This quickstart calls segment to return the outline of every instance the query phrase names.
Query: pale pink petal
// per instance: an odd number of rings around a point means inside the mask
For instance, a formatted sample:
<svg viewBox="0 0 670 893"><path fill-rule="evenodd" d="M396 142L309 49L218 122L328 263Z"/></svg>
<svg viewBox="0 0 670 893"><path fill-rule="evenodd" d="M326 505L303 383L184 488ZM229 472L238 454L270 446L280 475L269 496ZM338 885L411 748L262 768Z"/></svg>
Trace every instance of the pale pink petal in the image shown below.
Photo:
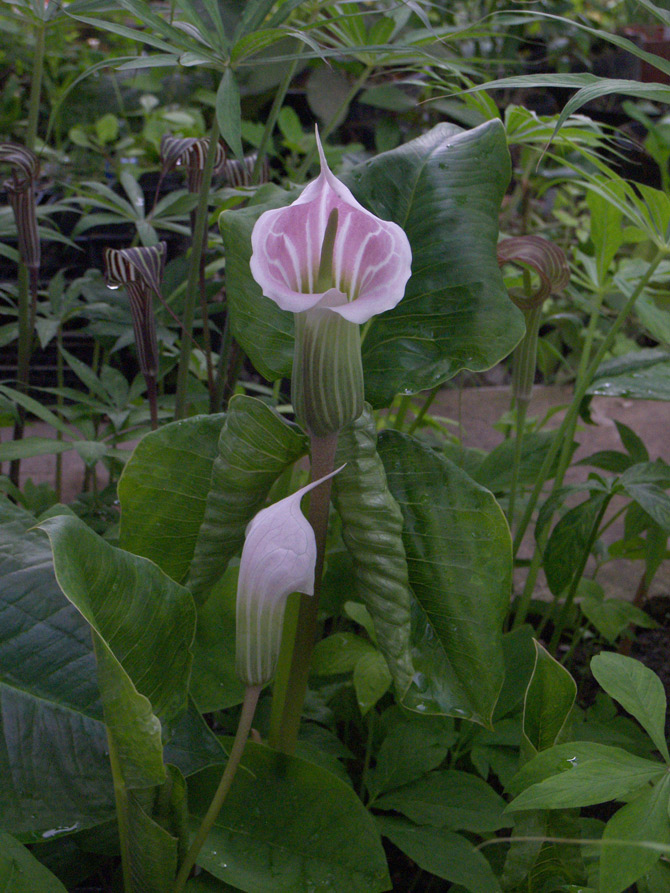
<svg viewBox="0 0 670 893"><path fill-rule="evenodd" d="M338 225L333 254L333 286L347 296L348 304L333 310L354 322L365 322L374 315L394 307L403 297L406 283L410 275L411 251L406 235L397 224L379 219L360 205L346 186L334 177L327 165L317 133L318 146L321 160L321 173L291 206L265 212L256 223L252 235L251 273L266 295L283 309L301 313L320 304L321 295L315 291L322 245L328 219L334 207L338 212Z"/></svg>

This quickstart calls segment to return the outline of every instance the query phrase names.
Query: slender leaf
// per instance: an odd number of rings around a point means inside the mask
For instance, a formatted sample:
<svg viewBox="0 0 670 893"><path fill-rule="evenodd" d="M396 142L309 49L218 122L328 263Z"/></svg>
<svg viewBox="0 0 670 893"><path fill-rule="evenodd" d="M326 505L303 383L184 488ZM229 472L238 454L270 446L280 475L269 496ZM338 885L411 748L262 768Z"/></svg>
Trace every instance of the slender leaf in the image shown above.
<svg viewBox="0 0 670 893"><path fill-rule="evenodd" d="M556 743L564 727L574 703L577 691L577 686L570 673L555 660L539 642L535 641L536 657L535 666L525 696L522 726L523 744L528 758Z"/></svg>
<svg viewBox="0 0 670 893"><path fill-rule="evenodd" d="M416 826L402 819L380 817L376 818L382 834L387 837L423 869L446 880L460 885L472 893L500 893L501 888L489 864L481 853L465 838L449 830L427 826Z"/></svg>
<svg viewBox="0 0 670 893"><path fill-rule="evenodd" d="M665 726L667 701L663 685L658 675L638 661L622 655L603 651L591 660L591 670L596 679L609 695L619 702L624 709L635 717L649 735L666 762L670 762L670 756L665 736Z"/></svg>
<svg viewBox="0 0 670 893"><path fill-rule="evenodd" d="M513 791L522 791L508 807L511 811L531 809L561 809L591 805L610 800L620 799L663 776L665 768L662 764L635 756L620 748L584 741L558 745L540 752L517 773L510 786Z"/></svg>
<svg viewBox="0 0 670 893"><path fill-rule="evenodd" d="M238 159L242 160L244 156L241 139L241 116L239 87L234 73L229 66L223 74L216 96L216 115L221 135Z"/></svg>

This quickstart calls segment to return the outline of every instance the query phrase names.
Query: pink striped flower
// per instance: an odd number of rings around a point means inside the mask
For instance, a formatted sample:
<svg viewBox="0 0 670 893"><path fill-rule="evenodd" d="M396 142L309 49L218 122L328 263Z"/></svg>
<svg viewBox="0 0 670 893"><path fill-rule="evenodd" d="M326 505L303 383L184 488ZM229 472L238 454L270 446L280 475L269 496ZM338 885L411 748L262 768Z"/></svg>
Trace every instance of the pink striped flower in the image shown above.
<svg viewBox="0 0 670 893"><path fill-rule="evenodd" d="M347 187L329 170L317 132L317 140L321 164L321 174L304 189L299 198L289 206L264 212L255 225L252 235L251 272L266 297L276 302L280 308L298 313L316 308L326 308L353 323L362 324L375 315L391 309L402 299L411 271L411 250L406 234L397 224L380 219L360 205ZM332 266L325 286L320 272L324 239L328 222L334 218L337 227L332 250Z"/></svg>

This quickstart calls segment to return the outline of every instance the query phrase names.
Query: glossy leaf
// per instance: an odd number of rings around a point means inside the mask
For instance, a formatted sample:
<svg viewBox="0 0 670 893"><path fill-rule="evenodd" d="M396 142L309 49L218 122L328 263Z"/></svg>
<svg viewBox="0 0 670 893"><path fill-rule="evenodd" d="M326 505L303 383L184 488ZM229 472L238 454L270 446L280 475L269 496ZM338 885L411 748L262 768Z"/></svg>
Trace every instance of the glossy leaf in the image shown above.
<svg viewBox="0 0 670 893"><path fill-rule="evenodd" d="M668 808L670 797L670 777L666 776L652 788L644 790L637 798L620 809L608 822L603 833L603 845L599 874L600 893L621 893L637 881L657 863L661 855L661 850L644 846L645 843L659 844L670 849L670 819L668 815ZM614 841L639 842L642 846L617 845Z"/></svg>
<svg viewBox="0 0 670 893"><path fill-rule="evenodd" d="M401 534L403 517L387 486L385 470L376 448L377 435L372 415L368 409L340 434L335 462L337 466L346 463L343 469L333 480L333 502L342 521L342 538L353 560L353 569L356 591L373 618L377 643L387 662L398 693L403 696L408 689L413 673L410 651L410 613L411 595L408 582L407 568Z"/></svg>
<svg viewBox="0 0 670 893"><path fill-rule="evenodd" d="M403 540L407 556L410 583L415 600L412 606L412 638L414 667L418 671L405 698L404 705L422 712L437 712L467 718L488 726L503 682L502 626L511 590L511 542L507 525L496 499L452 463L430 451L413 438L389 430L381 433L378 448L386 470L389 488L400 506L404 519Z"/></svg>
<svg viewBox="0 0 670 893"><path fill-rule="evenodd" d="M522 729L523 740L522 751L526 749L526 759L556 743L564 727L574 703L577 691L577 686L570 673L555 660L537 640L535 640L536 658L534 670L525 695Z"/></svg>
<svg viewBox="0 0 670 893"><path fill-rule="evenodd" d="M630 399L670 401L670 352L660 349L644 349L606 362L599 367L587 394L594 395L624 397Z"/></svg>
<svg viewBox="0 0 670 893"><path fill-rule="evenodd" d="M0 512L0 827L25 841L90 827L114 817L114 799L107 753L107 742L95 676L95 664L88 625L63 595L55 579L49 543L42 533L30 530L36 522L33 516L2 498Z"/></svg>
<svg viewBox="0 0 670 893"><path fill-rule="evenodd" d="M66 893L66 889L58 879L32 855L30 851L20 844L17 840L7 833L0 832L0 889L5 893Z"/></svg>
<svg viewBox="0 0 670 893"><path fill-rule="evenodd" d="M670 762L670 756L665 736L665 726L667 701L663 684L657 674L638 661L620 654L602 652L594 657L591 662L591 669L594 676L599 683L611 697L618 701L625 710L635 717L649 735L666 762Z"/></svg>
<svg viewBox="0 0 670 893"><path fill-rule="evenodd" d="M231 68L227 67L220 82L216 97L216 115L221 135L238 159L242 159L244 155L241 140L241 125L240 92L236 78Z"/></svg>
<svg viewBox="0 0 670 893"><path fill-rule="evenodd" d="M367 398L374 406L386 405L399 390L418 391L446 380L462 369L485 370L509 353L523 335L522 315L510 303L496 262L497 216L511 168L503 131L499 121L491 121L469 132L442 123L418 139L369 161L342 177L359 202L378 217L398 223L409 237L413 258L413 273L402 301L394 309L373 319L362 346ZM229 264L228 285L235 334L261 373L270 379L289 375L292 353L292 321L282 311L272 310L249 274L250 235L255 219L266 209L290 202L296 193L279 196L275 193L268 204L225 213L220 220Z"/></svg>
<svg viewBox="0 0 670 893"><path fill-rule="evenodd" d="M212 468L211 482L202 524L197 539L188 583L199 603L203 601L209 588L222 576L230 559L242 546L246 526L265 503L271 487L282 471L306 453L306 440L303 434L260 400L238 395L231 401L229 411L219 439L218 452Z"/></svg>
<svg viewBox="0 0 670 893"><path fill-rule="evenodd" d="M417 824L481 833L488 833L513 824L513 820L503 815L506 803L488 784L476 775L456 770L437 770L427 774L417 780L387 793L375 802L375 808L400 812Z"/></svg>
<svg viewBox="0 0 670 893"><path fill-rule="evenodd" d="M500 893L501 888L487 860L467 839L449 830L427 826L416 826L402 819L378 817L379 826L382 834L387 837L421 868L439 877L460 885L472 893Z"/></svg>
<svg viewBox="0 0 670 893"><path fill-rule="evenodd" d="M510 786L512 791L522 791L508 807L510 811L525 809L560 809L592 805L605 801L619 799L662 777L665 771L663 764L635 756L620 748L589 742L572 742L555 746L539 753L517 773Z"/></svg>
<svg viewBox="0 0 670 893"><path fill-rule="evenodd" d="M41 526L51 541L57 580L63 592L90 625L93 637L98 679L105 719L116 748L126 787L143 787L161 783L164 777L160 716L170 719L185 707L191 660L190 648L195 628L195 611L189 592L177 585L150 561L112 547L78 519L66 515L43 520Z"/></svg>
<svg viewBox="0 0 670 893"><path fill-rule="evenodd" d="M329 772L303 760L274 751L249 741L241 764L249 771L238 771L223 808L198 859L199 865L236 888L253 893L262 889L276 893L305 893L312 889L353 893L380 893L390 888L385 859L378 833L371 818L352 789ZM191 813L199 817L208 806L220 777L220 770L205 772L194 778L189 790Z"/></svg>
<svg viewBox="0 0 670 893"><path fill-rule="evenodd" d="M118 485L121 513L120 545L126 550L150 559L175 580L182 581L189 569L201 523L204 516L212 469L225 416L221 415L201 416L174 422L146 435L140 442L125 467Z"/></svg>

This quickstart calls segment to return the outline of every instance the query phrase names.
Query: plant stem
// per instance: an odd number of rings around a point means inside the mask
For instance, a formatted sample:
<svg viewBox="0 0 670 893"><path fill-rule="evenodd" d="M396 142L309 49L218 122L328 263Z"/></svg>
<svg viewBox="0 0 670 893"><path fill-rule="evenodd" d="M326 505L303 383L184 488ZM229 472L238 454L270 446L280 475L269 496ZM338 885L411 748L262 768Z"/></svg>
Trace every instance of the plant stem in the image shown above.
<svg viewBox="0 0 670 893"><path fill-rule="evenodd" d="M46 24L40 21L35 27L35 44L31 77L31 86L29 98L27 127L25 141L26 147L33 150L36 142L39 114L44 65L46 34Z"/></svg>
<svg viewBox="0 0 670 893"><path fill-rule="evenodd" d="M128 820L128 795L125 785L115 742L108 726L106 726L110 765L113 783L120 848L124 893L132 893L132 876L130 854L130 836Z"/></svg>
<svg viewBox="0 0 670 893"><path fill-rule="evenodd" d="M574 431L581 403L597 370L640 295L650 280L664 256L664 252L659 250L628 300L621 310L594 357L576 383L573 398L563 421L557 430L557 434L544 461L515 538L514 549L516 553L537 503L548 474L559 452L564 446L564 439L570 428ZM561 464L555 477L554 490L558 489L561 485L569 459L571 444L567 447L567 458ZM563 457L566 457L566 450L563 450Z"/></svg>
<svg viewBox="0 0 670 893"><path fill-rule="evenodd" d="M175 409L175 420L181 419L185 415L189 364L191 351L193 323L199 290L200 265L208 219L208 204L209 192L219 136L218 120L214 117L209 136L209 147L203 172L201 189L196 214L189 268L189 272L183 321L182 342L178 370Z"/></svg>
<svg viewBox="0 0 670 893"><path fill-rule="evenodd" d="M651 279L656 269L665 255L664 251L658 250L633 292L621 310L592 360L583 356L573 398L561 425L557 429L551 446L540 469L535 486L529 498L514 538L514 555L516 556L551 469L560 450L561 454L550 495L560 490L570 460L573 437L577 422L581 403L600 365L634 306L637 299ZM548 523L541 539L537 542L513 625L515 629L525 621L538 573L542 563L542 555L549 533ZM585 349L590 351L600 305L592 313Z"/></svg>
<svg viewBox="0 0 670 893"><path fill-rule="evenodd" d="M442 385L438 385L430 390L421 407L418 411L413 421L408 430L408 434L413 434L421 424L427 412L431 406L442 387Z"/></svg>
<svg viewBox="0 0 670 893"><path fill-rule="evenodd" d="M298 65L304 44L297 42L296 47L296 54L277 90L271 107L267 117L261 140L257 149L257 156L251 176L251 184L257 184L260 177L264 159L270 139L285 98Z"/></svg>
<svg viewBox="0 0 670 893"><path fill-rule="evenodd" d="M18 279L18 328L17 389L23 393L27 393L29 385L33 330L30 326L31 302L28 285L28 270L22 260L19 264ZM18 421L14 424L13 440L18 441L23 440L25 425L25 409L18 407ZM15 486L19 487L20 465L20 459L13 459L10 464L10 480Z"/></svg>
<svg viewBox="0 0 670 893"><path fill-rule="evenodd" d="M180 893L188 881L189 875L217 817L234 779L238 767L248 738L262 686L247 686L245 690L241 713L237 730L227 763L218 787L179 871L175 882L174 893Z"/></svg>
<svg viewBox="0 0 670 893"><path fill-rule="evenodd" d="M315 534L317 551L313 597L301 595L291 651L290 665L283 681L275 689L272 712L270 746L289 754L293 752L296 745L309 674L311 658L316 638L321 580L323 572L331 487L331 479L321 485L310 495L309 520ZM323 437L311 436L311 479L316 480L333 472L338 435L334 433ZM285 627L285 632L290 634L290 628Z"/></svg>
<svg viewBox="0 0 670 893"><path fill-rule="evenodd" d="M364 69L340 104L328 123L320 133L322 144L326 141L331 132L338 126L354 98L359 91L368 79L375 66L369 63ZM317 154L316 143L307 153L296 173L296 179L299 183L305 178Z"/></svg>
<svg viewBox="0 0 670 893"><path fill-rule="evenodd" d="M406 394L402 396L401 395L394 421L393 428L398 431L402 431L405 418L411 406L412 400L412 396Z"/></svg>
<svg viewBox="0 0 670 893"><path fill-rule="evenodd" d="M64 385L64 368L62 352L63 344L63 331L62 324L59 324L57 335L57 385L58 389L57 400L57 407L62 419L62 410L64 402L62 392ZM62 453L58 452L55 458L55 490L57 502L61 502L62 498ZM56 434L56 439L61 442L63 438L63 432L59 429Z"/></svg>

